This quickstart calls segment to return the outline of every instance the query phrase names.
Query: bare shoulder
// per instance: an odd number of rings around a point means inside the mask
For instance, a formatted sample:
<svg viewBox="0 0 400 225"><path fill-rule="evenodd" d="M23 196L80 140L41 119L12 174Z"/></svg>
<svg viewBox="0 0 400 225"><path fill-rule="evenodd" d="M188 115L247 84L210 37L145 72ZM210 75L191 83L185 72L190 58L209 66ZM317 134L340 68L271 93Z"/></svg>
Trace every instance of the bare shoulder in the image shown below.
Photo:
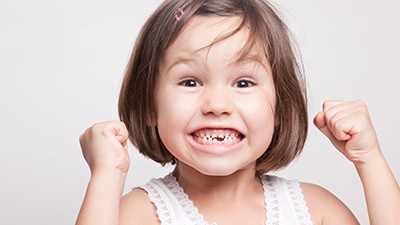
<svg viewBox="0 0 400 225"><path fill-rule="evenodd" d="M140 188L136 188L122 197L120 204L120 214L119 225L139 225L143 224L148 225L159 225L160 223L157 216L156 212L156 208L154 204L150 200L148 197L147 192Z"/></svg>
<svg viewBox="0 0 400 225"><path fill-rule="evenodd" d="M308 208L314 225L329 225L338 224L355 225L359 225L358 221L348 207L344 203L331 193L325 189L317 185L308 183L301 183L301 187L303 192L304 197L307 203Z"/></svg>

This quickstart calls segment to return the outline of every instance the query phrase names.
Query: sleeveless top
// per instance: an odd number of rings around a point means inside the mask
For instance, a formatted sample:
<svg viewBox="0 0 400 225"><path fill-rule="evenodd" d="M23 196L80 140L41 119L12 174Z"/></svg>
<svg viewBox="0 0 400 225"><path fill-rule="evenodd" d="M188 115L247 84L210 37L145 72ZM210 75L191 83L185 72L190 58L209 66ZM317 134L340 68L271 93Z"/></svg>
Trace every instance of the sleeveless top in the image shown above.
<svg viewBox="0 0 400 225"><path fill-rule="evenodd" d="M311 217L308 211L300 185L297 180L287 180L274 176L266 175L262 175L261 179L263 186L266 208L266 225L312 225ZM158 217L162 225L218 225L215 223L208 224L188 196L179 185L174 176L171 173L163 178L152 179L142 187L148 194L149 199L156 207Z"/></svg>

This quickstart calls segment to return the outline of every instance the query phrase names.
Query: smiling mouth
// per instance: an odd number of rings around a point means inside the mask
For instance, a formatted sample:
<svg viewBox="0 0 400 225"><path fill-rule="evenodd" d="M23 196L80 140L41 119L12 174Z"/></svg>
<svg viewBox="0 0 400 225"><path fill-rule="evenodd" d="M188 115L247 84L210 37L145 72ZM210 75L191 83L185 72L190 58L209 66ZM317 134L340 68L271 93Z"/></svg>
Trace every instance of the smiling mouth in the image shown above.
<svg viewBox="0 0 400 225"><path fill-rule="evenodd" d="M230 145L238 143L243 139L244 135L235 130L229 129L203 129L192 133L191 135L193 136L194 141L200 144L207 145Z"/></svg>

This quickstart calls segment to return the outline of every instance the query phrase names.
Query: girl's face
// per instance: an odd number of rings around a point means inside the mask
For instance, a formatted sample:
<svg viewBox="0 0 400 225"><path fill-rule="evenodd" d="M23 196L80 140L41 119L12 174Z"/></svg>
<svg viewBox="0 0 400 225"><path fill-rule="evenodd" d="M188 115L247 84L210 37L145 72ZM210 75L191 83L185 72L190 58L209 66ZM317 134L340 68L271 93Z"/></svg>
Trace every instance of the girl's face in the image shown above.
<svg viewBox="0 0 400 225"><path fill-rule="evenodd" d="M234 17L196 17L191 20L176 40L167 51L163 60L160 65L160 74L156 87L156 105L158 113L157 123L159 134L165 146L179 161L180 165L188 166L203 174L213 176L226 176L242 170L255 170L255 160L260 157L268 147L273 135L275 118L274 109L276 98L271 69L265 54L261 48L254 47L244 58L240 60L240 52L248 39L249 33L248 29L243 29L234 35L222 41L212 44L215 40L235 29L240 24L240 18Z"/></svg>

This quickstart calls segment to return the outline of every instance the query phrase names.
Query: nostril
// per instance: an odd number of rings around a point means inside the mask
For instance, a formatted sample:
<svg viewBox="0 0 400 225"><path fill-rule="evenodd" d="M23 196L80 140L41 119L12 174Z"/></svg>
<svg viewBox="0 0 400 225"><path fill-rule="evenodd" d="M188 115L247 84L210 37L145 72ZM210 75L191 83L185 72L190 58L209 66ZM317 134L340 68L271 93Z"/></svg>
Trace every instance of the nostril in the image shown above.
<svg viewBox="0 0 400 225"><path fill-rule="evenodd" d="M220 116L224 114L230 114L232 111L232 102L229 90L228 90L223 86L220 86L216 87L208 87L203 93L201 110L204 115L210 114L208 115Z"/></svg>

